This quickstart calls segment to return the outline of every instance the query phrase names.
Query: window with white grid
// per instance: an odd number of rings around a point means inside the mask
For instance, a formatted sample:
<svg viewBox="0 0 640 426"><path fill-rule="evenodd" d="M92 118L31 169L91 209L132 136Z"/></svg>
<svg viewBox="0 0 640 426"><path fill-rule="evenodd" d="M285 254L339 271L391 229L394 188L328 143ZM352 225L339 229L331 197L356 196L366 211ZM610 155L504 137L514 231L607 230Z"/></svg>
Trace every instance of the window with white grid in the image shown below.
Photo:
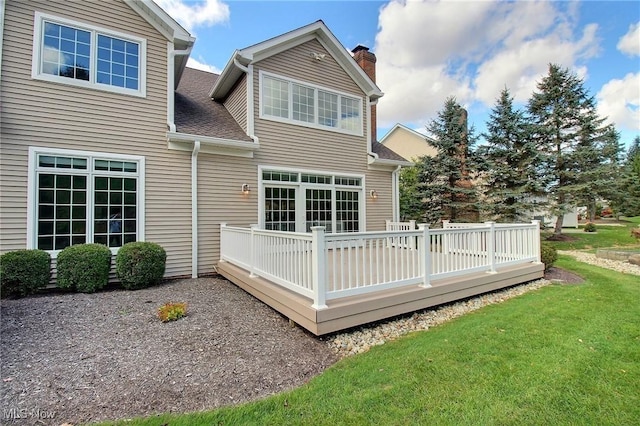
<svg viewBox="0 0 640 426"><path fill-rule="evenodd" d="M337 232L359 232L359 201L360 193L359 191L345 190L336 190L336 222Z"/></svg>
<svg viewBox="0 0 640 426"><path fill-rule="evenodd" d="M264 199L265 201L265 229L269 230L290 231L296 231L296 211L295 207L296 203L296 188L272 187L266 187Z"/></svg>
<svg viewBox="0 0 640 426"><path fill-rule="evenodd" d="M288 93L289 87L288 82L279 79L268 77L262 79L262 94L263 114L266 115L285 118L289 118L289 104Z"/></svg>
<svg viewBox="0 0 640 426"><path fill-rule="evenodd" d="M362 105L362 98L337 91L302 82L260 71L260 118L284 122L291 124L358 135L362 135L363 130Z"/></svg>
<svg viewBox="0 0 640 426"><path fill-rule="evenodd" d="M105 158L103 154L64 150L32 149L30 151L30 180L35 184L28 189L35 194L28 198L34 202L28 208L30 216L28 233L34 237L29 243L29 247L55 252L74 244L91 243L100 243L112 248L120 247L126 243L138 240L141 228L140 201L143 190L140 178L143 161L142 157L125 156L127 159Z"/></svg>

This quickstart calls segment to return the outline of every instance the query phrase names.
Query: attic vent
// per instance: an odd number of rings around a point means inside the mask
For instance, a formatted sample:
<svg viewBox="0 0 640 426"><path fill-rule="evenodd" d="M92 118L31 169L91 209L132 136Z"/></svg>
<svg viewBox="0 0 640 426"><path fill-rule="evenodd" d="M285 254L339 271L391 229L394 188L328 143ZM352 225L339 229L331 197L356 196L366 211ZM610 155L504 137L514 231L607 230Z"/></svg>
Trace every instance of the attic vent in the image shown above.
<svg viewBox="0 0 640 426"><path fill-rule="evenodd" d="M310 56L314 59L318 61L320 61L324 59L326 55L325 53L311 52Z"/></svg>

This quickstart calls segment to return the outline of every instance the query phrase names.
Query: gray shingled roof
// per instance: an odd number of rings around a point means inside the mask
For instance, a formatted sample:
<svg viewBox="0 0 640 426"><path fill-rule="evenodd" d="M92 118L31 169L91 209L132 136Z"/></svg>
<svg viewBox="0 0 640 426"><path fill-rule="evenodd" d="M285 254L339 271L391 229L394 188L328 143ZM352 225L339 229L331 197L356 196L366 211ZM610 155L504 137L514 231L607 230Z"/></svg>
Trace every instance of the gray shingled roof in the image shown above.
<svg viewBox="0 0 640 426"><path fill-rule="evenodd" d="M185 68L179 85L175 93L175 116L176 132L233 140L253 142L252 140L237 123L226 108L220 103L212 100L208 95L209 91L219 75L191 68Z"/></svg>
<svg viewBox="0 0 640 426"><path fill-rule="evenodd" d="M399 161L405 162L409 161L403 157L398 154L394 151L382 144L378 142L372 142L372 151L377 154L380 159Z"/></svg>

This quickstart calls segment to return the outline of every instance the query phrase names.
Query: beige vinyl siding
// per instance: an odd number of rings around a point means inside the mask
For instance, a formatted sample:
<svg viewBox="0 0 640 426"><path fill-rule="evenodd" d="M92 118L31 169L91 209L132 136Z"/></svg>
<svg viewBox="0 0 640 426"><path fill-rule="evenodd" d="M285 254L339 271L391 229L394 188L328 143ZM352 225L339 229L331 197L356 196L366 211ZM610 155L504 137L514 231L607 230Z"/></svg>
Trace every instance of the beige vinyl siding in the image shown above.
<svg viewBox="0 0 640 426"><path fill-rule="evenodd" d="M29 146L145 156L146 161L145 240L160 243L168 252L166 276L190 275L191 261L190 154L186 152L168 151L166 139L167 40L123 2L118 0L77 2L32 0L6 2L1 96L2 100L0 161L2 234L0 238L0 251L26 248L27 160ZM142 98L31 79L34 11L57 16L147 39L146 97Z"/></svg>
<svg viewBox="0 0 640 426"><path fill-rule="evenodd" d="M220 223L224 222L231 226L238 226L247 227L251 224L258 223L257 210L258 191L257 182L257 168L251 159L200 153L198 159L198 234L199 240L198 255L199 274L205 274L213 272L213 267L218 261L220 257L219 245L220 241ZM241 186L245 183L249 184L251 190L249 194L245 195L241 193Z"/></svg>
<svg viewBox="0 0 640 426"><path fill-rule="evenodd" d="M233 90L224 103L225 108L229 111L232 116L245 132L247 132L247 80L246 75L244 75Z"/></svg>
<svg viewBox="0 0 640 426"><path fill-rule="evenodd" d="M370 170L367 174L366 206L367 231L377 231L384 230L386 226L385 221L392 219L392 202L393 198L392 191L392 176L391 172L384 170ZM370 198L369 190L376 190L378 197L375 199Z"/></svg>
<svg viewBox="0 0 640 426"><path fill-rule="evenodd" d="M259 118L259 70L265 71L347 93L361 99L363 121L366 120L365 110L366 104L364 93L317 40L312 40L257 63L254 67L254 98L256 135L260 138L261 150L255 155L259 164L286 166L364 174L367 167L367 148L366 129L360 136L284 123ZM325 59L317 61L311 59L311 52L326 53Z"/></svg>
<svg viewBox="0 0 640 426"><path fill-rule="evenodd" d="M410 161L413 161L422 156L428 156L433 157L437 154L437 150L426 141L426 138L411 133L401 128L396 128L392 134L385 138L384 145L398 154Z"/></svg>

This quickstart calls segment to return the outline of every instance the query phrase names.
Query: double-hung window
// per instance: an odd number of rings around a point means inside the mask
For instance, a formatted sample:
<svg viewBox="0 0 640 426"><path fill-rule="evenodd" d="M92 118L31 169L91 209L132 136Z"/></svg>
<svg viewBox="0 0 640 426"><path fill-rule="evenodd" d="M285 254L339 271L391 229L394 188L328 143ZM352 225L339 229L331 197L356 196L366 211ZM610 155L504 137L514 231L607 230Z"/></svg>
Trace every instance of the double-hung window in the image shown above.
<svg viewBox="0 0 640 426"><path fill-rule="evenodd" d="M267 73L261 71L260 76L260 117L267 119L305 126L325 129L358 135L362 135L362 99L354 96L306 83L293 80Z"/></svg>
<svg viewBox="0 0 640 426"><path fill-rule="evenodd" d="M29 247L55 252L75 244L98 243L117 249L124 244L142 239L143 224L142 219L144 192L144 157L50 149L30 148L28 224Z"/></svg>
<svg viewBox="0 0 640 426"><path fill-rule="evenodd" d="M32 68L32 77L37 79L145 97L146 76L146 40L137 37L36 12L35 17L33 61Z"/></svg>

